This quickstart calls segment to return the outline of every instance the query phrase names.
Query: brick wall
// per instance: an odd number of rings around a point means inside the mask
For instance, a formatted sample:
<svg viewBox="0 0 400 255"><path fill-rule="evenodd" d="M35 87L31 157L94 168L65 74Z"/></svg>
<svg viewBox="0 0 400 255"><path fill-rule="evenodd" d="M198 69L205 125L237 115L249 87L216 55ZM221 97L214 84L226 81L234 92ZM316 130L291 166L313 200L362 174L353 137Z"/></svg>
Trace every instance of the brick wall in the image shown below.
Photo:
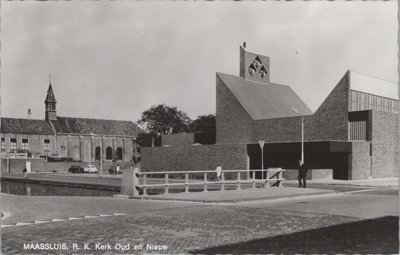
<svg viewBox="0 0 400 255"><path fill-rule="evenodd" d="M1 155L6 158L6 154L10 149L10 138L17 138L17 148L22 149L22 139L28 138L28 149L32 154L33 157L39 157L39 155L54 154L66 157L71 157L75 160L89 161L94 161L95 157L95 148L100 145L101 139L97 137L70 135L36 135L14 134L1 134L5 139L6 146L5 150L1 150ZM120 146L123 150L123 162L130 162L132 155L132 143L130 138L116 137L103 137L103 155L105 160L106 150L107 147L111 147L114 151ZM50 151L44 151L44 139L50 139Z"/></svg>
<svg viewBox="0 0 400 255"><path fill-rule="evenodd" d="M372 113L372 162L373 169L372 174L372 178L380 178L398 176L399 158L399 125L398 114L393 113L381 112L373 110Z"/></svg>
<svg viewBox="0 0 400 255"><path fill-rule="evenodd" d="M179 134L162 135L162 145L178 146L181 145L192 145L194 142L194 133L177 133Z"/></svg>
<svg viewBox="0 0 400 255"><path fill-rule="evenodd" d="M251 140L254 144L260 140L263 140L268 143L279 142L301 141L301 117L297 116L295 117L280 118L274 119L260 120L254 121L252 127ZM304 140L309 141L312 134L312 116L303 116L304 128Z"/></svg>
<svg viewBox="0 0 400 255"><path fill-rule="evenodd" d="M217 74L216 89L216 133L217 139L216 137L217 144L247 143L250 142L250 135L252 119L250 116L227 87Z"/></svg>
<svg viewBox="0 0 400 255"><path fill-rule="evenodd" d="M239 169L247 169L247 149L246 145L199 145L197 146L182 146L160 147L146 147L142 148L142 159L141 163L142 171L174 171L197 170L214 170L219 162L224 170L230 169L234 170Z"/></svg>
<svg viewBox="0 0 400 255"><path fill-rule="evenodd" d="M371 164L370 149L370 143L368 142L353 142L352 144L351 167L350 172L351 170L351 180L368 179L370 175Z"/></svg>
<svg viewBox="0 0 400 255"><path fill-rule="evenodd" d="M349 93L350 93L349 86L349 73L348 71L313 115L312 134L310 138L313 140L341 140L348 141L348 111Z"/></svg>
<svg viewBox="0 0 400 255"><path fill-rule="evenodd" d="M306 180L332 180L333 178L333 169L311 169L311 170L307 172ZM297 180L298 178L298 169L285 169L284 175L285 180Z"/></svg>
<svg viewBox="0 0 400 255"><path fill-rule="evenodd" d="M17 148L20 149L22 148L22 139L28 139L28 149L32 154L33 156L37 156L37 157L42 154L46 154L50 152L44 151L44 139L49 139L50 141L50 149L53 153L55 150L55 137L52 135L37 135L17 134L7 134L0 134L2 135L0 136L5 138L5 150L1 150L5 156L9 151L11 147L10 143L10 139L12 138L16 138L17 140Z"/></svg>

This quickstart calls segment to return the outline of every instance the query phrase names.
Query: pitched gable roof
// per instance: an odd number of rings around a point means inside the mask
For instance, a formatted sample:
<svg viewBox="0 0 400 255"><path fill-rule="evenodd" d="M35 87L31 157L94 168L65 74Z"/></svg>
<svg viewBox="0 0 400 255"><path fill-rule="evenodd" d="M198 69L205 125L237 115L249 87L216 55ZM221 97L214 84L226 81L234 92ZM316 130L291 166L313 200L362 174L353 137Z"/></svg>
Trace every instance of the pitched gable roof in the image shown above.
<svg viewBox="0 0 400 255"><path fill-rule="evenodd" d="M57 121L51 121L52 124L57 133L65 133L84 134L88 134L92 133L100 135L113 135L130 136L136 136L139 130L137 126L133 122L129 121L104 120L100 119L77 118L61 117L57 117Z"/></svg>
<svg viewBox="0 0 400 255"><path fill-rule="evenodd" d="M42 135L52 135L54 134L51 129L49 125L46 121L42 120L34 119L28 119L6 118L1 118L0 128L0 132L3 133L26 134L30 134L35 135L33 134Z"/></svg>
<svg viewBox="0 0 400 255"><path fill-rule="evenodd" d="M296 116L298 115L291 109L294 108L298 111L299 115L311 115L312 112L291 88L287 86L271 83L262 83L251 81L232 75L217 73L217 76L222 80L244 108L254 120L278 118Z"/></svg>

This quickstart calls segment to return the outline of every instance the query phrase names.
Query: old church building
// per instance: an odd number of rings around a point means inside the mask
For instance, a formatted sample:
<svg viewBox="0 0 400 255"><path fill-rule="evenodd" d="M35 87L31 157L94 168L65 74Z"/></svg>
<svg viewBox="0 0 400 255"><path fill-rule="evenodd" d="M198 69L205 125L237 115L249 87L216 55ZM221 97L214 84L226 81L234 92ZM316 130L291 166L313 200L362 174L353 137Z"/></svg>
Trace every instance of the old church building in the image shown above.
<svg viewBox="0 0 400 255"><path fill-rule="evenodd" d="M52 86L50 81L45 100L45 116L44 120L30 118L30 109L26 119L8 118L1 118L0 128L1 146L1 158L51 158L87 162L92 162L99 161L101 156L104 162L112 162L113 158L119 162L130 162L132 157L132 139L138 134L139 130L137 126L131 121L122 121L84 118L66 117L57 116L56 107L57 103Z"/></svg>

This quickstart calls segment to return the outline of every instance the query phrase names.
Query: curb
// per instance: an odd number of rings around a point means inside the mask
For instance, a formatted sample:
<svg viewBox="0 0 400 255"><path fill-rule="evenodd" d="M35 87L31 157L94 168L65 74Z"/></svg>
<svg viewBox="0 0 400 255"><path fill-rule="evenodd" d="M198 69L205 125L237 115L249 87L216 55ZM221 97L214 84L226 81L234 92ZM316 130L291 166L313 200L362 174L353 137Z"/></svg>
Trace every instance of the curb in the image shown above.
<svg viewBox="0 0 400 255"><path fill-rule="evenodd" d="M206 203L235 203L253 201L264 201L282 199L287 199L298 198L302 197L315 196L331 194L341 194L337 192L332 190L327 190L323 192L316 192L303 194L285 195L284 196L280 195L273 196L267 197L252 197L248 198L226 199L221 200L211 199L206 199L184 198L161 197L142 196L138 197L128 196L125 198L134 199L144 200L175 201L189 202Z"/></svg>

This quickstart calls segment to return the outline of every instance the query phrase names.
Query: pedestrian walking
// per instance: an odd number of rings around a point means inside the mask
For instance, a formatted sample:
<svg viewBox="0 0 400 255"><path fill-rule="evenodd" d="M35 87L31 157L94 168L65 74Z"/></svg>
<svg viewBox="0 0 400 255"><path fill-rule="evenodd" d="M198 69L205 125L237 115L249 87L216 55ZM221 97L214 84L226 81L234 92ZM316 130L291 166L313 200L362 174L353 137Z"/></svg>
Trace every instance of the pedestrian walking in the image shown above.
<svg viewBox="0 0 400 255"><path fill-rule="evenodd" d="M298 176L299 188L301 187L306 188L306 178L308 169L307 168L304 163L300 160L298 162L299 166L298 167Z"/></svg>
<svg viewBox="0 0 400 255"><path fill-rule="evenodd" d="M23 173L24 178L28 177L27 176L27 168L25 167L24 166Z"/></svg>
<svg viewBox="0 0 400 255"><path fill-rule="evenodd" d="M220 181L221 181L221 178L222 168L220 164L218 164L216 170L215 169L217 176L217 180Z"/></svg>

